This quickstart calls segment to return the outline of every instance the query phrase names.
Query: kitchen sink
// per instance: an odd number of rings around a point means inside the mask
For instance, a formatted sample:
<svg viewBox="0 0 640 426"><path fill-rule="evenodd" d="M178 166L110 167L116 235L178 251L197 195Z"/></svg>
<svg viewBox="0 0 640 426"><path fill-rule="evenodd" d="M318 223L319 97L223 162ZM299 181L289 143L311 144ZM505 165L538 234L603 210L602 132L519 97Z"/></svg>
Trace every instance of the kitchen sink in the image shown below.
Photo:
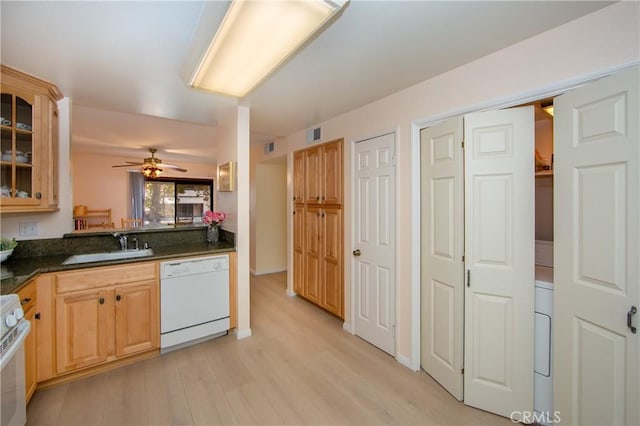
<svg viewBox="0 0 640 426"><path fill-rule="evenodd" d="M151 256L154 254L152 248L147 249L133 250L107 252L73 255L66 259L62 264L64 265L95 262L112 260L127 259Z"/></svg>

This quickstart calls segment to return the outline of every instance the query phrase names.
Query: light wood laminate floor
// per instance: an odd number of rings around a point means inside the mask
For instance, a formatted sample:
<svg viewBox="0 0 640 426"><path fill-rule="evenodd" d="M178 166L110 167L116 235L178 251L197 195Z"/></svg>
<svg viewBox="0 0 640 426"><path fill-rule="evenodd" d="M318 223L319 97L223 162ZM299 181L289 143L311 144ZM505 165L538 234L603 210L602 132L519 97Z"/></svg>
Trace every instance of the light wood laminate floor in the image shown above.
<svg viewBox="0 0 640 426"><path fill-rule="evenodd" d="M300 298L286 296L286 273L251 277L251 337L239 340L232 334L72 383L36 392L27 410L27 425L281 425L367 425L390 424L413 425L479 425L512 424L510 420L465 406L457 401L424 372L414 372L399 364L390 356L343 330L341 321Z"/></svg>

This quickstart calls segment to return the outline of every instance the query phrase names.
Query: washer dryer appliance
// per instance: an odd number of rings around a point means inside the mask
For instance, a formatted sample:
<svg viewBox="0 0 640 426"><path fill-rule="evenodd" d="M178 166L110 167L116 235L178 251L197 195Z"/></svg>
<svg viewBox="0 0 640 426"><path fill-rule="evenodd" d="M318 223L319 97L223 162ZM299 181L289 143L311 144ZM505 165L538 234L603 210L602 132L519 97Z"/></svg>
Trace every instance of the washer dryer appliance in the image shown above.
<svg viewBox="0 0 640 426"><path fill-rule="evenodd" d="M534 407L537 423L548 425L553 418L553 386L552 355L553 351L552 342L553 320L553 243L546 241L536 241L536 259L535 302L535 327L534 334L535 338L534 355Z"/></svg>

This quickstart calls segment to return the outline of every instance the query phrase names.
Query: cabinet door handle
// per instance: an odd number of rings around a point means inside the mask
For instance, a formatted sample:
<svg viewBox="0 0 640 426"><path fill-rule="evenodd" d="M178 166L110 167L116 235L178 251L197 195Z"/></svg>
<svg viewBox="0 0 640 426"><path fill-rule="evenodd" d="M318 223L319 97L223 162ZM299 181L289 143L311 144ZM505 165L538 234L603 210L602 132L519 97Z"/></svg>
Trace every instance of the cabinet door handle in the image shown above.
<svg viewBox="0 0 640 426"><path fill-rule="evenodd" d="M40 312L36 312L38 313L35 313L34 317L36 320L40 320L41 316Z"/></svg>
<svg viewBox="0 0 640 426"><path fill-rule="evenodd" d="M317 196L316 199L316 201L319 201L320 200L320 196Z"/></svg>
<svg viewBox="0 0 640 426"><path fill-rule="evenodd" d="M116 296L116 301L118 301L118 303L121 299L121 295L119 294L117 295Z"/></svg>
<svg viewBox="0 0 640 426"><path fill-rule="evenodd" d="M627 315L627 326L631 331L634 334L638 333L637 332L637 328L632 325L632 320L633 316L637 313L637 308L633 305L628 312Z"/></svg>
<svg viewBox="0 0 640 426"><path fill-rule="evenodd" d="M105 300L104 301L104 297L100 297L99 300L99 304L104 304Z"/></svg>
<svg viewBox="0 0 640 426"><path fill-rule="evenodd" d="M38 191L35 195L36 199L40 199L42 198L42 194L39 192Z"/></svg>

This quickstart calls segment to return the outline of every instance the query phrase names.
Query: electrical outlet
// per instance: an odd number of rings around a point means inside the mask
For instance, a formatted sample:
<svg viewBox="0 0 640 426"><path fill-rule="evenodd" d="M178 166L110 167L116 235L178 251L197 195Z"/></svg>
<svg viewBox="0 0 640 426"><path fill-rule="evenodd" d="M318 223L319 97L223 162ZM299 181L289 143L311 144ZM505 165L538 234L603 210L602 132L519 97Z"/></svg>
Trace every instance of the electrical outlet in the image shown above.
<svg viewBox="0 0 640 426"><path fill-rule="evenodd" d="M24 223L20 223L19 228L19 235L22 236L31 236L38 235L39 232L38 227L38 222L28 222Z"/></svg>

